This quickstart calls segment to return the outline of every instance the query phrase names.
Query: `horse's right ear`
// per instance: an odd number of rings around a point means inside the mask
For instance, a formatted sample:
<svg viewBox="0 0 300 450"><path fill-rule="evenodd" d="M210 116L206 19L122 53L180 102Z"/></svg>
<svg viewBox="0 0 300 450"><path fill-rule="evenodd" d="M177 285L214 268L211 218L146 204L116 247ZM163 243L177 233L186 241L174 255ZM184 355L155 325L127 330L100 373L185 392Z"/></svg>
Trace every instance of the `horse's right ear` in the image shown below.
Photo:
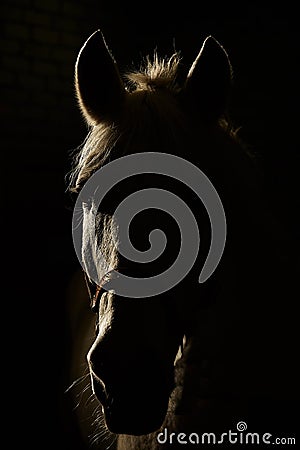
<svg viewBox="0 0 300 450"><path fill-rule="evenodd" d="M118 70L117 65L108 49L103 36L99 29L86 40L78 55L75 67L75 88L79 106L84 116L88 123L93 124L108 120L113 120L117 115L121 105L125 93L125 89Z"/></svg>

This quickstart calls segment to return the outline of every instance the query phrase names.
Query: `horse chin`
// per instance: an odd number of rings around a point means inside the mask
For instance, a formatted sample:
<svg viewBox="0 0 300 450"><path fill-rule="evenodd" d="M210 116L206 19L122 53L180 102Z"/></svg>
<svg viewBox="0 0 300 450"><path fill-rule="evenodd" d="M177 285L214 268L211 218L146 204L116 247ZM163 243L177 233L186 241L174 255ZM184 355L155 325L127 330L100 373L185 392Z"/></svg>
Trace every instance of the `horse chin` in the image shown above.
<svg viewBox="0 0 300 450"><path fill-rule="evenodd" d="M134 402L128 402L124 405L119 404L114 407L103 407L105 422L109 431L115 434L132 435L139 436L148 434L157 431L162 426L167 412L168 400L167 400L159 405L149 405L149 403L143 404L142 409L139 401L135 405Z"/></svg>
<svg viewBox="0 0 300 450"><path fill-rule="evenodd" d="M126 383L122 383L122 388L119 383L112 384L105 386L96 375L91 377L93 390L94 395L101 404L106 427L111 433L137 436L152 433L160 429L164 421L168 409L170 396L174 387L174 374L173 369L170 369L168 375L164 377L164 381L158 378L154 381L155 376L152 372L152 377L147 377L147 379L132 381L129 377Z"/></svg>

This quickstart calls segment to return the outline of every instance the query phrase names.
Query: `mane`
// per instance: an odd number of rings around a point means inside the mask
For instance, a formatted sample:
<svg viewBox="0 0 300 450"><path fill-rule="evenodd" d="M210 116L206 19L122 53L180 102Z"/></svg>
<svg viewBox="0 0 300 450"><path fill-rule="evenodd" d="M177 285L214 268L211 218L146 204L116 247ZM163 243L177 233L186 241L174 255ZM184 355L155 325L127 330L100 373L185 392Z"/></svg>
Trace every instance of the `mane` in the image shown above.
<svg viewBox="0 0 300 450"><path fill-rule="evenodd" d="M139 69L128 72L123 75L126 91L131 94L137 94L131 100L126 103L126 112L121 119L110 123L104 122L91 126L85 140L73 153L73 166L69 175L69 192L78 193L84 183L93 173L107 162L113 149L117 147L122 148L122 152L118 151L120 157L124 154L134 140L140 141L140 149L144 149L143 144L146 140L145 135L151 140L156 139L156 142L166 142L165 148L170 146L171 141L175 146L179 129L187 129L186 119L174 100L176 96L182 89L180 82L180 67L181 58L179 52L175 52L169 57L160 58L155 51L153 57L147 56L142 63ZM223 116L218 123L219 129L238 142L237 134L228 118Z"/></svg>
<svg viewBox="0 0 300 450"><path fill-rule="evenodd" d="M160 58L155 51L152 60L148 55L145 59L144 63L139 70L126 73L125 78L130 86L134 87L135 90L146 90L167 89L172 92L177 93L181 90L180 89L177 78L178 78L178 70L181 59L179 51L175 53L170 57Z"/></svg>

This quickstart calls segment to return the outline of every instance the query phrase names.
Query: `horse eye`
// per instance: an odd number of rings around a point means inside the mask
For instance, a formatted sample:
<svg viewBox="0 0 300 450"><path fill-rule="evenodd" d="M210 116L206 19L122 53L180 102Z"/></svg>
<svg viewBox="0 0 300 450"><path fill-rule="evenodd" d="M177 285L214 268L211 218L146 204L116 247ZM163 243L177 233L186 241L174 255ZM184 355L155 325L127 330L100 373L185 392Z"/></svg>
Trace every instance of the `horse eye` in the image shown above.
<svg viewBox="0 0 300 450"><path fill-rule="evenodd" d="M96 285L96 290L92 298L91 299L91 307L92 311L97 313L99 311L99 307L100 301L106 291L105 292L104 286L111 280L112 276L111 272L108 272L102 279L100 285Z"/></svg>
<svg viewBox="0 0 300 450"><path fill-rule="evenodd" d="M102 289L101 288L97 286L96 291L91 300L91 308L92 312L98 312L100 300L101 298L101 293Z"/></svg>

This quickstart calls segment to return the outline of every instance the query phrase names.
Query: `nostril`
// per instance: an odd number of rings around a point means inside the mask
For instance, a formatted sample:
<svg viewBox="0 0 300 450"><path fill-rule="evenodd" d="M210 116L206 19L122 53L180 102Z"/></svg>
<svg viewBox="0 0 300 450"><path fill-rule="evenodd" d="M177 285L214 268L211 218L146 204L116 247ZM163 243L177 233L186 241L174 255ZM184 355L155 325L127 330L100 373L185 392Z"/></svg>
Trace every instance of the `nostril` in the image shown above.
<svg viewBox="0 0 300 450"><path fill-rule="evenodd" d="M91 381L92 389L94 394L103 406L106 407L108 406L108 396L106 392L105 385L95 373L91 371L90 375L91 377Z"/></svg>

